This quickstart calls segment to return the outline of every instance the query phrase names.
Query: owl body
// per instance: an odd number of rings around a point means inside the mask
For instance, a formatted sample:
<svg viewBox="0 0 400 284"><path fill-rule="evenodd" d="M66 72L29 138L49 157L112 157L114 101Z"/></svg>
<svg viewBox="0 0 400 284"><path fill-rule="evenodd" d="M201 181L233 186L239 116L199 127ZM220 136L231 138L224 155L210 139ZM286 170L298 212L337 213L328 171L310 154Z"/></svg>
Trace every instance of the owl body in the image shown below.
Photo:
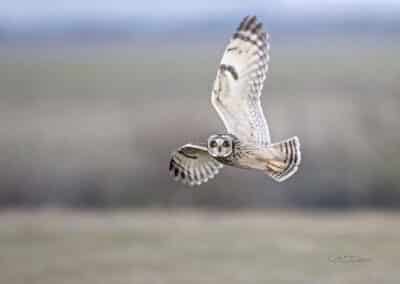
<svg viewBox="0 0 400 284"><path fill-rule="evenodd" d="M208 153L218 161L223 164L236 167L245 169L252 168L252 164L256 161L253 157L255 147L253 147L249 144L242 143L239 138L232 134L217 134L211 135L208 139L208 143L207 147ZM219 140L224 142L221 143L215 142ZM219 147L222 150L218 150Z"/></svg>
<svg viewBox="0 0 400 284"><path fill-rule="evenodd" d="M233 134L216 134L209 136L207 148L209 154L222 164L244 169L254 169L263 171L267 170L268 161L271 161L277 158L281 152L281 144L271 144L261 145L253 144L248 142L242 141ZM295 137L288 141L281 142L284 146L286 142L289 146L299 144L297 137ZM223 141L222 143L212 143L218 140ZM222 150L214 150L220 148ZM284 154L284 149L281 153Z"/></svg>
<svg viewBox="0 0 400 284"><path fill-rule="evenodd" d="M239 161L244 161L243 158L245 158L246 153L243 150L243 145L240 141L235 135L231 134L217 134L215 135L211 135L208 140L208 150L209 154L222 164L240 168L247 168L244 164ZM222 155L212 147L212 142L214 139L216 140L220 139L224 141L222 144ZM228 152L230 154L224 154Z"/></svg>
<svg viewBox="0 0 400 284"><path fill-rule="evenodd" d="M187 144L172 153L169 169L173 178L189 185L199 185L214 177L224 165L261 171L280 182L285 180L296 172L301 162L301 156L299 139L295 136L289 139L276 143L271 144L269 128L260 101L263 85L267 73L269 57L269 48L268 35L263 31L262 24L254 17L245 17L233 35L223 55L212 90L211 102L225 126L228 133L211 135L208 139L206 146Z"/></svg>

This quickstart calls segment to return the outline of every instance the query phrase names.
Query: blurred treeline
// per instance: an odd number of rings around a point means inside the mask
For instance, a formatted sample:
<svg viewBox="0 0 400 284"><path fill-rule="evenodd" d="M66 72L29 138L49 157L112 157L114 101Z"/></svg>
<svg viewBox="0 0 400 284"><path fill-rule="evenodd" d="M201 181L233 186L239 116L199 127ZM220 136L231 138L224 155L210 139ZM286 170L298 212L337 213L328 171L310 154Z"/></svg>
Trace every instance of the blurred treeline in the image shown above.
<svg viewBox="0 0 400 284"><path fill-rule="evenodd" d="M177 40L155 45L137 44L131 41L106 44L63 46L37 46L33 48L2 46L0 53L0 206L45 206L100 207L140 206L183 207L321 207L328 208L379 207L398 208L400 204L400 136L399 132L400 108L400 64L398 53L399 40L394 35L380 38L357 36L311 36L303 38L292 36L283 37L272 43L270 72L265 85L262 99L274 142L297 134L302 142L303 162L298 173L285 183L278 184L257 172L225 168L217 178L200 187L188 188L173 181L168 174L169 153L186 142L204 142L211 133L224 131L223 125L210 103L210 92L220 57L229 37L230 30L227 35L208 41L198 40L183 44Z"/></svg>

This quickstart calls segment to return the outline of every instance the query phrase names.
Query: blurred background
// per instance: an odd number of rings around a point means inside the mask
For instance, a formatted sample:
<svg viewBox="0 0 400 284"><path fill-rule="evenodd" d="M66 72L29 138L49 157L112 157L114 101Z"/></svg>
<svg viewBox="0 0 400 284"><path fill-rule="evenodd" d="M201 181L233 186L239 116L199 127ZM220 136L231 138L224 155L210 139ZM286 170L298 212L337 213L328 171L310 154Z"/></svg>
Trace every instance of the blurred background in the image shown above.
<svg viewBox="0 0 400 284"><path fill-rule="evenodd" d="M400 237L398 216L393 209L400 209L400 62L399 57L400 31L400 2L393 0L335 0L219 1L212 4L198 1L103 1L97 0L59 2L44 0L31 1L15 0L0 2L0 207L5 209L1 215L0 236L4 283L54 283L61 279L77 282L76 276L94 283L112 279L106 268L130 272L111 281L121 283L212 283L214 273L221 275L217 283L253 280L279 280L283 274L286 283L302 279L318 279L324 283L340 283L344 279L359 283L396 283L399 277L394 268L400 261L389 245ZM199 187L189 188L173 181L168 174L169 154L183 143L203 143L211 133L224 131L224 127L210 103L211 89L224 48L243 17L250 14L258 16L271 36L270 70L264 86L262 101L274 142L297 135L302 143L303 162L298 173L285 183L279 184L257 172L226 168L213 180ZM347 265L338 268L344 276L338 276L329 264L328 258L350 253L373 259L355 270ZM171 272L174 268L165 264L170 258L180 259L188 274L177 276ZM261 263L252 263L252 256L264 249L272 249ZM75 262L79 257L70 251L71 246L86 253L83 262ZM316 254L321 267L301 261ZM371 263L381 274L359 276L359 271L371 271ZM233 211L218 213L210 209L253 209ZM274 268L275 274L264 275L265 266ZM134 259L127 263L123 253L129 251ZM79 215L86 209L108 209ZM252 268L244 266L237 257L249 262ZM58 267L52 260L63 254ZM378 250L377 243L386 243L385 250ZM184 246L182 255L176 255L179 245ZM111 249L102 255L98 247ZM296 272L290 275L284 271L289 267ZM351 217L342 218L342 212L350 212ZM9 259L18 261L22 266L14 266ZM91 270L101 274L92 279ZM147 209L133 212L126 208ZM225 269L214 264L225 262ZM190 265L185 256L196 261ZM40 263L33 261L41 254ZM201 240L196 247L192 240Z"/></svg>
<svg viewBox="0 0 400 284"><path fill-rule="evenodd" d="M285 0L268 3L254 0L244 4L221 1L212 5L201 2L188 4L184 1L94 1L58 3L43 0L34 2L17 1L0 3L0 177L0 206L123 207L230 207L327 207L331 208L376 207L398 208L400 204L400 149L399 118L400 62L397 55L400 39L400 4L396 1L356 1L334 0L322 3L312 0ZM297 134L301 139L304 159L300 172L286 183L278 184L259 173L227 168L214 180L199 188L189 189L172 181L168 174L169 153L187 142L202 143L212 133L225 130L210 103L210 93L218 65L227 42L243 16L256 13L271 35L271 64L262 99L274 142Z"/></svg>

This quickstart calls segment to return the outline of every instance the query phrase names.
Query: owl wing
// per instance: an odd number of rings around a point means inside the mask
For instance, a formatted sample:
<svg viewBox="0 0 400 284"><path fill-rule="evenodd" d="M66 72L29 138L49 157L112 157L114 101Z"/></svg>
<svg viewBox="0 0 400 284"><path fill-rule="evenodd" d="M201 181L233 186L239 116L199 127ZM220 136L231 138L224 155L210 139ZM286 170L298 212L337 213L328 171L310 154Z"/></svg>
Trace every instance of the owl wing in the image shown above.
<svg viewBox="0 0 400 284"><path fill-rule="evenodd" d="M256 17L245 17L241 23L226 48L221 61L214 84L211 98L212 104L223 121L228 132L233 134L242 140L262 145L269 144L270 140L269 130L260 101L263 84L268 69L269 51L268 37L262 28L262 23L257 22Z"/></svg>
<svg viewBox="0 0 400 284"><path fill-rule="evenodd" d="M270 176L275 180L279 182L284 181L296 173L301 163L301 148L300 142L297 136L296 136L280 142L264 146L252 144L246 144L240 145L241 150L241 154L238 158L237 162L239 167L250 169L260 170Z"/></svg>
<svg viewBox="0 0 400 284"><path fill-rule="evenodd" d="M191 186L195 185L199 185L207 181L215 176L223 166L223 165L211 156L208 152L206 147L199 146L190 144L186 144L178 149L178 150L172 153L170 162L169 166L169 170L172 176L177 180L181 180L182 182Z"/></svg>

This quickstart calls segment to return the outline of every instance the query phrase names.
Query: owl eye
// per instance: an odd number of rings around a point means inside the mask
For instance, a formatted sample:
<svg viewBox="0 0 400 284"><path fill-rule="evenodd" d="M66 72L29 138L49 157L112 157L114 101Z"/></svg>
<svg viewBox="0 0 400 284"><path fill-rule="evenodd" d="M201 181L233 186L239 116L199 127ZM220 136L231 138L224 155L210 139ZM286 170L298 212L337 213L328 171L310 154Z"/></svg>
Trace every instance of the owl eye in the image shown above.
<svg viewBox="0 0 400 284"><path fill-rule="evenodd" d="M229 147L230 145L230 144L226 139L223 143L223 147Z"/></svg>
<svg viewBox="0 0 400 284"><path fill-rule="evenodd" d="M215 140L212 140L210 143L210 147L213 148L217 146L217 144Z"/></svg>

